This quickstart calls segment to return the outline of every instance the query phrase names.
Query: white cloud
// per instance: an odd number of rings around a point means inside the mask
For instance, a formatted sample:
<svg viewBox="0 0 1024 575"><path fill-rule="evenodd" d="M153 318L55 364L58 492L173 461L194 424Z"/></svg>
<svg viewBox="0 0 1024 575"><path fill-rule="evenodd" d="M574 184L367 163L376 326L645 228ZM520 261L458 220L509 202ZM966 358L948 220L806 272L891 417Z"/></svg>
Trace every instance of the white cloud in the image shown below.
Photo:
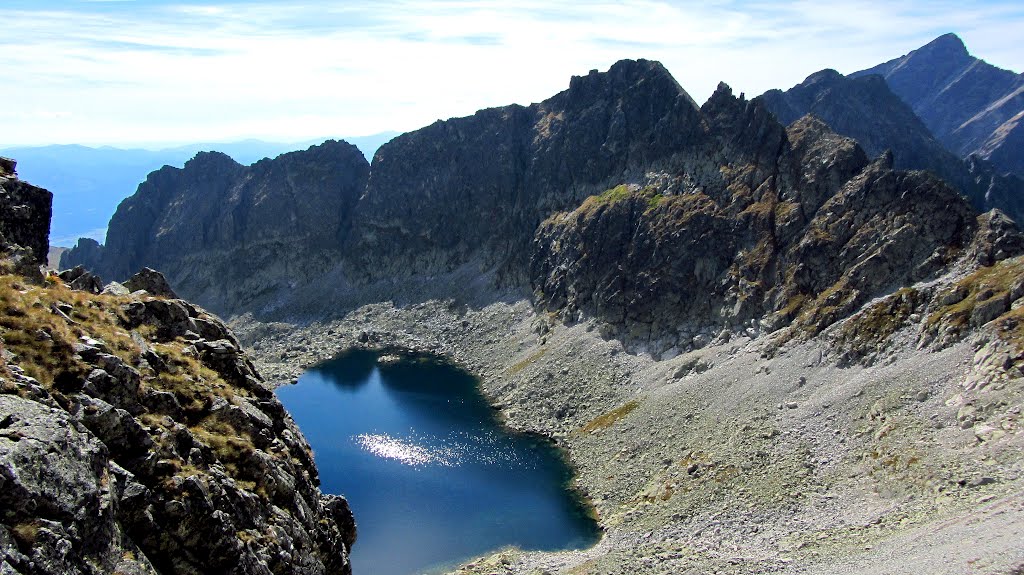
<svg viewBox="0 0 1024 575"><path fill-rule="evenodd" d="M661 60L698 102L705 100L720 79L753 96L772 87L786 88L825 66L851 72L900 55L947 31L959 32L975 54L1018 71L1024 63L1024 51L1016 37L1024 18L1024 9L1013 3L924 2L663 2L648 0L586 3L530 0L512 5L489 0L434 2L394 0L354 6L309 1L296 3L158 3L145 9L129 3L103 2L74 9L0 9L5 28L0 74L12 80L5 87L6 104L0 114L9 144L64 142L95 143L224 140L252 137L281 140L414 129L440 118L469 114L482 107L538 101L566 88L570 75L606 68L617 59L643 57Z"/></svg>

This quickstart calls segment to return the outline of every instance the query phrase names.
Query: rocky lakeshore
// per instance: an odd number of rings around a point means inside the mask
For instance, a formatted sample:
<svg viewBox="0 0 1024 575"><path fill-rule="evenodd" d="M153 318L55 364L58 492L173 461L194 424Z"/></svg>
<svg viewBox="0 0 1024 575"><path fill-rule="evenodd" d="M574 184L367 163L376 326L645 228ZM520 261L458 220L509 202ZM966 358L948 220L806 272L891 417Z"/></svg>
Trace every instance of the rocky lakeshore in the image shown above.
<svg viewBox="0 0 1024 575"><path fill-rule="evenodd" d="M479 375L483 390L511 427L548 435L565 448L578 473L576 485L593 503L606 535L595 548L580 552L534 553L507 550L463 567L462 573L913 573L965 571L983 559L987 573L1009 573L1024 563L1019 537L1024 528L1020 418L1024 385L1015 371L1005 369L1007 343L990 333L938 349L915 349L925 325L908 323L868 365L842 361L842 323L810 341L774 346L773 337L707 333L707 346L658 362L647 353L629 353L618 341L603 338L593 320L566 327L534 312L529 302L506 293L505 302L475 308L444 300L399 307L388 304L367 305L334 321L303 326L237 321L236 328L253 351L257 367L276 384L287 384L307 367L350 347L402 348L441 355Z"/></svg>
<svg viewBox="0 0 1024 575"><path fill-rule="evenodd" d="M57 274L44 272L51 193L18 180L11 170L0 173L0 333L0 572L7 574L191 574L211 572L262 575L290 573L307 575L351 573L348 555L357 535L352 514L344 497L321 494L310 446L221 319L175 296L160 273L145 269L124 283L102 286L99 278L80 268Z"/></svg>

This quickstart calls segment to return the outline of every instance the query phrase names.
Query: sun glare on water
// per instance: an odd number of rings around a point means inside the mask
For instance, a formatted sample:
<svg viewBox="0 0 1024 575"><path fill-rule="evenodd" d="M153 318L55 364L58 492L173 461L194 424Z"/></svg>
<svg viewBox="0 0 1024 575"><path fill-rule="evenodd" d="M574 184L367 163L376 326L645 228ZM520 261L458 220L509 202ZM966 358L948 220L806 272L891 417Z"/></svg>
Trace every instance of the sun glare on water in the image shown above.
<svg viewBox="0 0 1024 575"><path fill-rule="evenodd" d="M457 464L448 457L440 450L432 450L426 447L415 444L410 441L397 438L384 434L360 434L354 437L360 447L376 456L387 459L391 459L409 466L419 466L433 464L451 467Z"/></svg>
<svg viewBox="0 0 1024 575"><path fill-rule="evenodd" d="M524 460L490 436L483 437L459 434L445 439L430 436L405 438L395 437L385 433L364 433L352 437L353 441L363 450L377 457L393 460L402 464L415 467L434 465L446 467L457 467L470 461L484 465L504 464L525 467L531 467L530 463Z"/></svg>

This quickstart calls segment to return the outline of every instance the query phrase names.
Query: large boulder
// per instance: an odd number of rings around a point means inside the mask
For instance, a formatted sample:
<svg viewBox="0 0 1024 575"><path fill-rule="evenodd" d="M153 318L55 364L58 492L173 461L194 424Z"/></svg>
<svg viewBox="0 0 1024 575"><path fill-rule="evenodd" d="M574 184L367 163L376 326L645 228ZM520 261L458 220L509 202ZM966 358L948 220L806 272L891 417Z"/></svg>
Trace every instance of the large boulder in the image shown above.
<svg viewBox="0 0 1024 575"><path fill-rule="evenodd" d="M144 268L123 283L124 287L133 292L139 290L143 290L154 296L164 297L174 299L178 297L167 281L165 277L159 272L150 268Z"/></svg>

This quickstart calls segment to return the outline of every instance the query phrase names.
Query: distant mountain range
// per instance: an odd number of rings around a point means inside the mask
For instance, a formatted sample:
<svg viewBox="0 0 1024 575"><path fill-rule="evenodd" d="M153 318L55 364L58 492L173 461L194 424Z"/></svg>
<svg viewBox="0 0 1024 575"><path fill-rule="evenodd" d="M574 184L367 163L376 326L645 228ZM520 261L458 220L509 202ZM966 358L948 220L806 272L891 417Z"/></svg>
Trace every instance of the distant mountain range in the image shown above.
<svg viewBox="0 0 1024 575"><path fill-rule="evenodd" d="M118 204L133 193L148 174L166 165L180 167L200 151L219 151L245 165L321 143L323 138L305 142L289 143L249 140L219 143L196 143L156 150L74 145L56 145L32 147L15 147L0 149L0 155L17 159L20 177L54 193L50 243L57 246L73 246L79 237L88 237L103 243L108 223ZM384 132L368 136L345 138L370 159L381 145L396 136L399 132Z"/></svg>

